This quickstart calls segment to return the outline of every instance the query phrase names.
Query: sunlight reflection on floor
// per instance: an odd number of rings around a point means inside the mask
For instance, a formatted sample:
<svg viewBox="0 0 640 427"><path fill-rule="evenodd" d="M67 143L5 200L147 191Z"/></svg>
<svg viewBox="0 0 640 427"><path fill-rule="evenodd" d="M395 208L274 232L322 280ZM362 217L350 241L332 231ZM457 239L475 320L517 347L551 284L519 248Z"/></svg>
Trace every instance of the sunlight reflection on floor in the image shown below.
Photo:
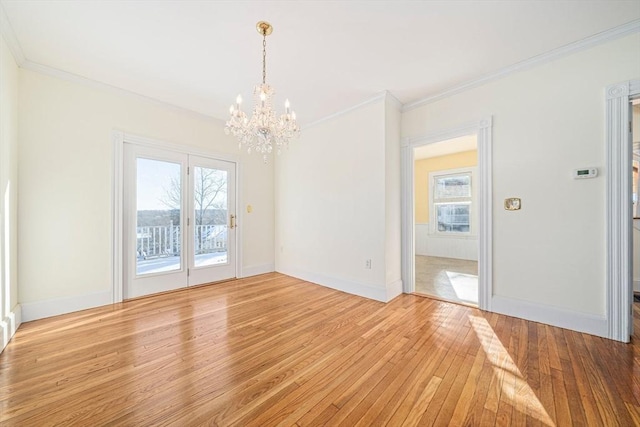
<svg viewBox="0 0 640 427"><path fill-rule="evenodd" d="M459 300L475 304L478 304L478 276L450 271L445 271L450 284Z"/></svg>
<svg viewBox="0 0 640 427"><path fill-rule="evenodd" d="M494 377L492 384L498 383L498 393L502 393L501 399L509 401L515 410L526 411L526 414L548 426L556 426L534 392L524 379L517 366L490 326L486 319L476 316L468 316L474 330L488 359L492 364L494 372Z"/></svg>

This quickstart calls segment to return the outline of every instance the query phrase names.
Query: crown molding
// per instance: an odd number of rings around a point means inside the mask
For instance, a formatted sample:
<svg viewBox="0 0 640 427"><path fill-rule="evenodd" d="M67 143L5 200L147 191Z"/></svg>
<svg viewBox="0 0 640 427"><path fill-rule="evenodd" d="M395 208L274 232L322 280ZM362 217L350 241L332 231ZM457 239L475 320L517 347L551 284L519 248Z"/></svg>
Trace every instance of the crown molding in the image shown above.
<svg viewBox="0 0 640 427"><path fill-rule="evenodd" d="M23 65L26 60L26 58L16 36L12 26L6 14L3 6L0 1L0 31L17 65L20 67Z"/></svg>
<svg viewBox="0 0 640 427"><path fill-rule="evenodd" d="M625 24L599 33L542 54L533 57L504 68L475 80L469 81L421 99L405 104L402 109L403 112L410 111L417 108L485 84L499 79L520 71L572 54L627 35L635 33L640 31L640 19L629 22Z"/></svg>
<svg viewBox="0 0 640 427"><path fill-rule="evenodd" d="M391 102L394 106L396 108L399 110L402 110L403 104L402 102L389 91L385 89L384 93L387 100Z"/></svg>
<svg viewBox="0 0 640 427"><path fill-rule="evenodd" d="M343 115L368 105L373 104L382 100L386 99L390 93L387 91L383 91L359 103L347 108L336 112L317 120L310 123L301 127L301 130L305 130L309 128Z"/></svg>
<svg viewBox="0 0 640 427"><path fill-rule="evenodd" d="M595 46L640 31L640 19L639 19L600 33L506 67L477 79L463 83L440 92L412 102L404 104L389 91L385 90L357 104L328 115L303 126L304 130L384 99L388 99L399 108L401 112L406 112L496 80L509 75ZM141 94L51 67L30 61L26 58L0 0L0 32L4 38L17 64L21 68L73 82L100 89L114 91L120 94L136 98L199 118L213 121L224 124L224 120L207 114Z"/></svg>
<svg viewBox="0 0 640 427"><path fill-rule="evenodd" d="M26 60L22 63L21 68L67 81L76 83L93 88L110 91L122 95L139 99L166 108L197 118L224 124L224 120L190 109L167 102L118 87L51 67Z"/></svg>

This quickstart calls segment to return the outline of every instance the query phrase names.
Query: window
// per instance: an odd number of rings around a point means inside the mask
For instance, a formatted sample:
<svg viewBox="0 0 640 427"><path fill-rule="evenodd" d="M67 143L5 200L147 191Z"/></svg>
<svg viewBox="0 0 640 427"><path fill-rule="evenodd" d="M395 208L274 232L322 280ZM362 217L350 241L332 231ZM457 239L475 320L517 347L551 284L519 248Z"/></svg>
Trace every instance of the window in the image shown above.
<svg viewBox="0 0 640 427"><path fill-rule="evenodd" d="M431 184L430 204L431 220L433 224L432 229L435 234L448 234L452 235L469 234L473 231L471 218L473 194L472 187L472 170L465 170L463 171L443 171L430 174Z"/></svg>

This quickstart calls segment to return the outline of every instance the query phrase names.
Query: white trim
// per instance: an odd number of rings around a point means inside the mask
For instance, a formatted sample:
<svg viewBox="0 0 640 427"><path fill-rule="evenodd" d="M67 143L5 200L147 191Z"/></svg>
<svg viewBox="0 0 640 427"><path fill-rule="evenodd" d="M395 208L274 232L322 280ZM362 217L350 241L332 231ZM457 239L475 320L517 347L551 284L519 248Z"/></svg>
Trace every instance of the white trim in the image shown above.
<svg viewBox="0 0 640 427"><path fill-rule="evenodd" d="M373 104L377 102L385 99L390 94L387 90L377 94L372 97L365 100L359 103L345 109L341 110L319 119L301 127L301 132L309 128L338 117L351 112L360 108ZM394 96L393 98L397 100Z"/></svg>
<svg viewBox="0 0 640 427"><path fill-rule="evenodd" d="M478 124L477 138L478 154L478 225L478 254L479 308L488 311L492 311L493 279L493 271L492 220L493 216L492 211L493 194L492 189L492 116L485 120L481 120Z"/></svg>
<svg viewBox="0 0 640 427"><path fill-rule="evenodd" d="M155 98L102 82L48 66L30 61L27 59L18 65L24 69L63 80L83 85L87 87L114 92L118 94L139 99L175 111L194 117L201 120L213 121L217 123L224 123L224 120L215 117L186 107L181 106Z"/></svg>
<svg viewBox="0 0 640 427"><path fill-rule="evenodd" d="M606 231L605 239L606 245L606 282L607 338L629 343L633 328L632 293L633 280L632 271L632 207L630 195L631 191L631 155L629 111L630 98L640 94L640 80L636 80L608 86L606 90Z"/></svg>
<svg viewBox="0 0 640 427"><path fill-rule="evenodd" d="M498 313L567 329L581 332L603 337L607 337L607 322L605 317L568 310L546 305L538 304L523 300L499 296L495 295L492 299L492 311Z"/></svg>
<svg viewBox="0 0 640 427"><path fill-rule="evenodd" d="M244 274L237 276L240 278L244 278L258 275L268 273L275 272L275 263L266 263L268 264L257 265L244 267L242 273Z"/></svg>
<svg viewBox="0 0 640 427"><path fill-rule="evenodd" d="M405 138L401 142L401 250L401 272L403 284L403 292L412 294L415 290L415 213L414 188L414 149L406 143Z"/></svg>
<svg viewBox="0 0 640 427"><path fill-rule="evenodd" d="M17 65L20 67L25 63L26 59L24 53L20 44L15 34L14 30L2 5L0 2L0 31L3 37L6 42L11 53Z"/></svg>
<svg viewBox="0 0 640 427"><path fill-rule="evenodd" d="M53 299L27 303L22 303L22 320L26 322L92 308L112 304L113 292L110 288L110 290L102 291L93 293Z"/></svg>
<svg viewBox="0 0 640 427"><path fill-rule="evenodd" d="M111 242L112 264L111 281L113 289L113 303L122 302L123 298L124 278L123 261L124 257L122 240L123 236L124 218L123 219L124 175L123 163L124 161L124 133L120 131L112 131L113 156L112 187L112 234Z"/></svg>
<svg viewBox="0 0 640 427"><path fill-rule="evenodd" d="M413 148L433 143L447 140L478 133L478 130L491 125L491 118L482 120L466 122L459 125L453 128L446 129L412 137L406 137L402 138L401 145Z"/></svg>
<svg viewBox="0 0 640 427"><path fill-rule="evenodd" d="M492 157L492 116L481 120L462 124L460 126L412 138L403 138L401 146L402 195L402 279L404 283L404 292L411 293L415 291L415 237L414 198L414 148L421 146L471 134L477 134L478 170L477 178L478 240L478 286L479 308L490 311L491 307L492 283L492 169L491 161Z"/></svg>
<svg viewBox="0 0 640 427"><path fill-rule="evenodd" d="M385 90L364 101L314 121L301 127L303 130L347 113L385 98L390 98L405 112L487 83L517 72L563 57L636 32L640 31L640 20L635 20L630 22L583 39L501 69L477 79L465 82L445 90L409 103L404 104L389 91ZM144 100L178 111L216 122L224 122L224 120L207 114L98 81L31 61L26 58L0 2L0 29L18 66L25 69L69 81L100 89L114 91L118 93Z"/></svg>
<svg viewBox="0 0 640 427"><path fill-rule="evenodd" d="M244 205L241 189L240 171L242 167L239 155L222 153L185 144L179 144L128 133L114 129L111 134L113 145L112 208L112 236L112 240L111 298L110 302L122 302L124 290L123 251L123 229L124 225L123 210L124 186L124 144L129 143L151 148L155 148L193 155L207 157L234 163L236 172L236 210L239 226L236 232L236 277L243 277L244 271L242 264L242 229L243 219L241 206Z"/></svg>
<svg viewBox="0 0 640 427"><path fill-rule="evenodd" d="M393 105L398 111L402 111L403 105L403 103L389 91L385 90L383 92L385 96L386 100L390 101Z"/></svg>
<svg viewBox="0 0 640 427"><path fill-rule="evenodd" d="M428 172L429 204L429 225L430 223L429 233L431 237L460 239L461 238L476 238L478 225L476 219L475 222L473 213L477 208L477 180L477 166L470 166L461 168L436 170ZM463 204L465 203L469 204L471 209L471 215L468 232L439 231L437 225L437 211L434 206L437 204ZM468 176L471 182L471 195L467 197L463 197L448 199L441 199L435 200L435 180L439 178L452 175L459 176Z"/></svg>
<svg viewBox="0 0 640 427"><path fill-rule="evenodd" d="M21 305L17 304L8 314L5 318L0 321L0 353L1 353L15 334L22 322L22 314Z"/></svg>
<svg viewBox="0 0 640 427"><path fill-rule="evenodd" d="M474 80L468 81L440 92L406 104L403 107L402 111L406 112L448 97L502 78L514 73L528 69L572 54L627 35L640 31L640 20L635 20L625 24L602 32L547 52L503 68Z"/></svg>
<svg viewBox="0 0 640 427"><path fill-rule="evenodd" d="M293 268L278 269L280 273L323 286L351 294L382 302L388 302L397 295L392 295L399 287L402 288L402 282L395 282L390 286L393 288L390 293L387 288L377 287L362 283L305 271Z"/></svg>

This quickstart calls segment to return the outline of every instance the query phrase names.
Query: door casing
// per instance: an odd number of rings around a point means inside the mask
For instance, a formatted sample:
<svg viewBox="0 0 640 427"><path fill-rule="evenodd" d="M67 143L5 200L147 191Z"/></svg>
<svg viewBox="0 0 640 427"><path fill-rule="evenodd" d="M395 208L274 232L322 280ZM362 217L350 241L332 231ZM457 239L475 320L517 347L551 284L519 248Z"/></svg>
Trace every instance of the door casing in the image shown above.
<svg viewBox="0 0 640 427"><path fill-rule="evenodd" d="M111 278L113 298L113 303L122 302L124 293L124 175L124 146L125 142L204 157L209 157L235 163L236 189L236 213L238 227L235 234L236 252L236 277L243 278L242 259L243 248L242 243L242 235L243 213L238 207L243 205L242 191L240 191L242 184L242 165L238 155L222 153L185 144L177 144L128 133L118 130L113 130L111 134L113 153L112 207L111 216L112 217Z"/></svg>

